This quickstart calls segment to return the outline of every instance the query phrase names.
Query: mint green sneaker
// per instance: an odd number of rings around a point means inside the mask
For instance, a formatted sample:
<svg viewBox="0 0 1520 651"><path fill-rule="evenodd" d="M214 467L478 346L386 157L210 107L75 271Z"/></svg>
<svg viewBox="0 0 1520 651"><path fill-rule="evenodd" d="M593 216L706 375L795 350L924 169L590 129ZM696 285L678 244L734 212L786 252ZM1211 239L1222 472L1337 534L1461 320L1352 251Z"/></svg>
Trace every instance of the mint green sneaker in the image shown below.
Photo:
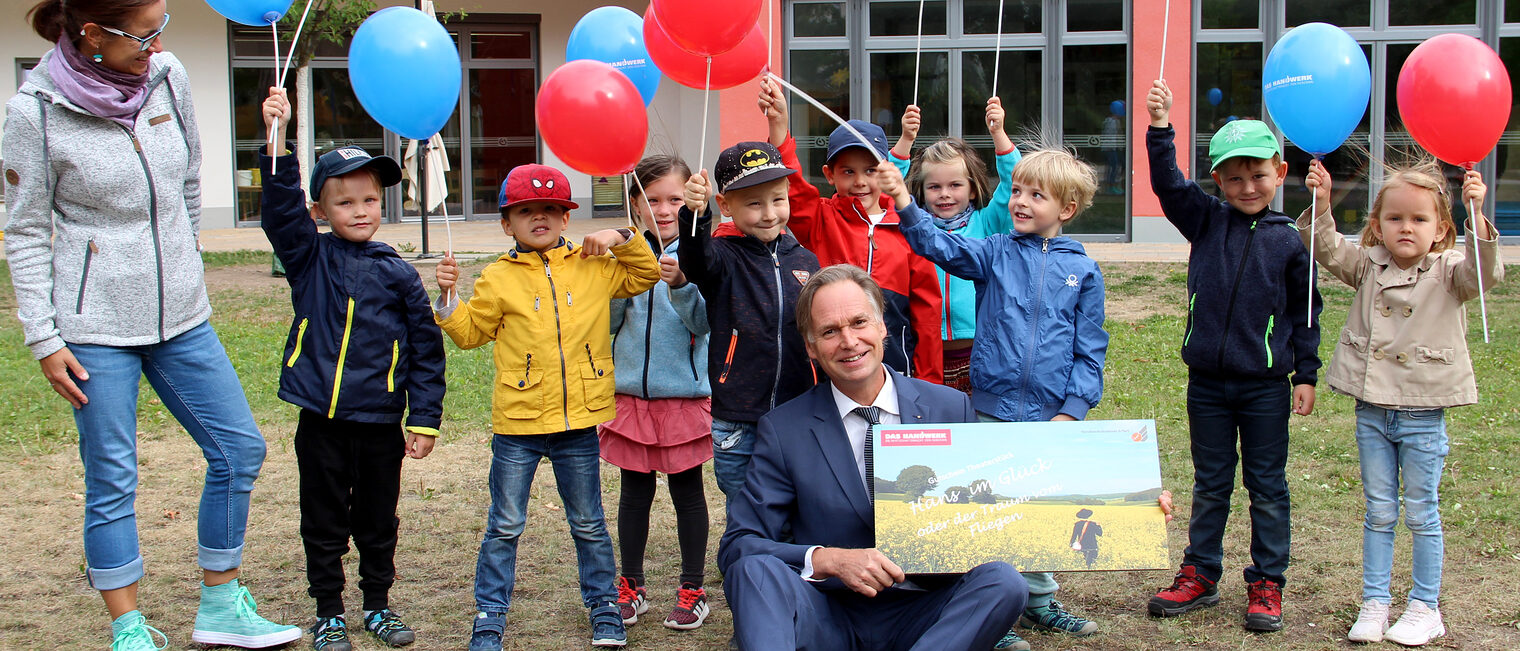
<svg viewBox="0 0 1520 651"><path fill-rule="evenodd" d="M216 586L202 586L201 597L191 641L211 645L223 645L254 649L275 646L299 640L302 636L301 628L273 623L258 615L256 603L247 590L234 579L228 583Z"/></svg>
<svg viewBox="0 0 1520 651"><path fill-rule="evenodd" d="M117 621L122 623L121 629L113 633L113 640L110 651L163 651L168 648L168 639L162 632L155 628L146 624L145 618L135 610ZM155 641L154 636L163 640L163 644L159 644Z"/></svg>

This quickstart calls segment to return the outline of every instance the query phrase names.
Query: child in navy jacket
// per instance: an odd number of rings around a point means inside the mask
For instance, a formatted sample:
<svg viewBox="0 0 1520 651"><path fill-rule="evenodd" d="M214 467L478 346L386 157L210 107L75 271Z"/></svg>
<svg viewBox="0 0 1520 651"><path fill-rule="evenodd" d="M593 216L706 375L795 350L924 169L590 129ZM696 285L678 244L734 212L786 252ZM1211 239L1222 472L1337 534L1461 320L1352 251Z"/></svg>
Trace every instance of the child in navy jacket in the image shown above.
<svg viewBox="0 0 1520 651"><path fill-rule="evenodd" d="M287 152L278 161L279 174L268 174L271 158L266 151L259 159L266 178L261 204L263 228L284 266L295 312L283 359L279 397L301 408L294 444L300 473L301 532L306 554L309 594L318 602L313 644L318 650L348 645L342 595L345 580L342 561L351 536L359 552L365 628L392 647L411 643L416 636L389 607L388 592L395 576L394 558L399 522L396 513L403 456L421 459L431 451L441 422L445 361L442 337L417 272L388 245L372 240L381 219L381 190L400 181L400 169L390 157L371 157L359 147L343 147L323 154L312 172L313 213L331 223L331 233L319 233L307 209L295 156ZM283 143L291 109L282 89L277 89L262 106L266 124L278 119L277 142Z"/></svg>

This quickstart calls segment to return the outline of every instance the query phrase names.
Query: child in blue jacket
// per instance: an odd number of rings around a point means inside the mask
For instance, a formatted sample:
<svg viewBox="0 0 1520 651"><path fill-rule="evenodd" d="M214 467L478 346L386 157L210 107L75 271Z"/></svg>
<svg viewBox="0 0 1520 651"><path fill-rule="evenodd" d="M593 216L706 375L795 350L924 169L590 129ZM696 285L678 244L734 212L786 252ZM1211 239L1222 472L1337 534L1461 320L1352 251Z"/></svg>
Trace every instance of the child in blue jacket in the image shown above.
<svg viewBox="0 0 1520 651"><path fill-rule="evenodd" d="M904 235L913 250L949 273L973 281L978 298L978 332L971 353L972 403L984 421L1079 421L1100 401L1108 336L1104 329L1104 284L1098 267L1077 241L1059 235L1062 227L1091 204L1098 183L1092 167L1064 150L1040 150L1025 155L1008 178L1009 208L1015 232L996 233L978 240L937 228L931 215L917 205L894 166L881 182L900 207ZM1067 612L1053 597L1058 588L1052 573L1024 573L1031 593L1020 626L1085 636L1095 632L1098 624ZM996 649L1028 649L1027 643L1011 629Z"/></svg>
<svg viewBox="0 0 1520 651"><path fill-rule="evenodd" d="M261 202L263 228L285 268L295 312L283 360L278 397L301 408L294 444L300 473L301 533L307 560L308 592L318 603L313 644L316 650L349 648L342 597L345 577L342 559L351 536L359 552L365 628L391 647L411 644L416 636L388 606L399 523L396 513L403 457L424 458L432 450L441 420L445 363L443 340L418 273L387 244L371 240L380 224L383 188L400 182L400 168L389 156L371 157L362 149L349 146L322 154L311 174L312 212L331 223L331 233L319 233L307 209L295 156L287 151L280 157L277 174L268 174L271 158L266 151L259 159L266 181ZM277 142L283 143L291 109L283 89L274 89L262 107L266 124L278 119Z"/></svg>

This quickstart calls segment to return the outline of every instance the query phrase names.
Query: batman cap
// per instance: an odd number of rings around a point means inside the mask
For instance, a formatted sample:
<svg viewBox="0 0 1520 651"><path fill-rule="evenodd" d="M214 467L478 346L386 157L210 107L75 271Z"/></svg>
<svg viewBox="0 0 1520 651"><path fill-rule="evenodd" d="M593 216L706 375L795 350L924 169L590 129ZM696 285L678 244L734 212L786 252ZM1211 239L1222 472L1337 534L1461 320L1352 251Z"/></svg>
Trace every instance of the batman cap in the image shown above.
<svg viewBox="0 0 1520 651"><path fill-rule="evenodd" d="M796 172L783 164L779 151L767 142L746 141L737 144L722 151L715 164L715 179L720 193L750 187L785 177Z"/></svg>

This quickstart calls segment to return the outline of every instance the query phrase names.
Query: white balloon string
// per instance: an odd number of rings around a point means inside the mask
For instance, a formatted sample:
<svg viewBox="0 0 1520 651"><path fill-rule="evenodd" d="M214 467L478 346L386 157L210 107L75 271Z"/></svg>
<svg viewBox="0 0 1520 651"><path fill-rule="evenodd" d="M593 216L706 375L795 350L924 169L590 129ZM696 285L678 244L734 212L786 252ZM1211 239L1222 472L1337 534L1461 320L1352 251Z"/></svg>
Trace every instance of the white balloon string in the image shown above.
<svg viewBox="0 0 1520 651"><path fill-rule="evenodd" d="M999 4L997 20L997 34L995 44L995 56L991 96L997 96L997 90L1000 62L1003 9L1003 0L999 0Z"/></svg>
<svg viewBox="0 0 1520 651"><path fill-rule="evenodd" d="M768 77L799 96L842 126L853 135L881 162L885 160L877 149L867 138L840 116L803 91L773 73L769 73Z"/></svg>
<svg viewBox="0 0 1520 651"><path fill-rule="evenodd" d="M773 66L774 9L775 3L780 0L766 0L767 10L767 20L765 30L767 36L766 41L767 62L766 69L767 71L771 70Z"/></svg>
<svg viewBox="0 0 1520 651"><path fill-rule="evenodd" d="M649 220L653 220L653 210L646 191L641 182L638 178L637 174L630 174L638 188L640 196L646 207L646 214ZM645 218L641 217L640 222L643 228L644 228L653 234L660 246L660 255L663 255L666 246L659 232L657 223L647 223Z"/></svg>
<svg viewBox="0 0 1520 651"><path fill-rule="evenodd" d="M925 0L920 0L920 4L918 16L918 27L917 38L915 48L915 70L913 91L912 98L912 104L916 106L918 102L920 75L921 47L923 31L923 19Z"/></svg>
<svg viewBox="0 0 1520 651"><path fill-rule="evenodd" d="M1314 282L1316 273L1315 262L1315 238L1317 231L1317 187L1311 188L1310 226L1311 232L1309 250L1308 288L1306 312L1308 316L1308 326L1313 327L1313 314Z"/></svg>
<svg viewBox="0 0 1520 651"><path fill-rule="evenodd" d="M277 76L277 85L283 87L288 77L288 72L293 56L294 51L304 28L304 24L313 4L313 0L308 0L305 8L299 21L286 56L281 73Z"/></svg>
<svg viewBox="0 0 1520 651"><path fill-rule="evenodd" d="M1475 242L1474 248L1475 256L1475 265L1480 303L1480 309L1485 343L1490 343L1486 306L1486 298L1484 294L1482 267L1482 256L1479 242ZM1476 230L1478 226L1477 214L1475 210L1475 203L1470 197L1469 202L1469 221L1474 225L1474 231L1467 234L1471 238L1477 238Z"/></svg>
<svg viewBox="0 0 1520 651"><path fill-rule="evenodd" d="M1161 59L1160 68L1158 72L1158 79L1164 80L1165 76L1164 72L1165 68L1166 54L1166 48L1168 39L1169 17L1171 0L1163 0L1164 8L1163 28L1161 46Z"/></svg>
<svg viewBox="0 0 1520 651"><path fill-rule="evenodd" d="M711 91L710 85L712 65L712 57L708 56L706 61L707 65L704 86L703 116L701 130L701 137L699 141L698 162L698 173L704 168L705 150L708 122L708 115ZM696 216L693 217L692 236L696 237L697 221Z"/></svg>
<svg viewBox="0 0 1520 651"><path fill-rule="evenodd" d="M278 154L275 150L275 138L279 125L279 117L276 117L272 123L266 141L266 152L271 158L271 176L276 175ZM281 63L279 55L279 50L277 20L270 23L273 39L273 54L276 86L282 86L281 79ZM283 143L281 149L283 150Z"/></svg>

